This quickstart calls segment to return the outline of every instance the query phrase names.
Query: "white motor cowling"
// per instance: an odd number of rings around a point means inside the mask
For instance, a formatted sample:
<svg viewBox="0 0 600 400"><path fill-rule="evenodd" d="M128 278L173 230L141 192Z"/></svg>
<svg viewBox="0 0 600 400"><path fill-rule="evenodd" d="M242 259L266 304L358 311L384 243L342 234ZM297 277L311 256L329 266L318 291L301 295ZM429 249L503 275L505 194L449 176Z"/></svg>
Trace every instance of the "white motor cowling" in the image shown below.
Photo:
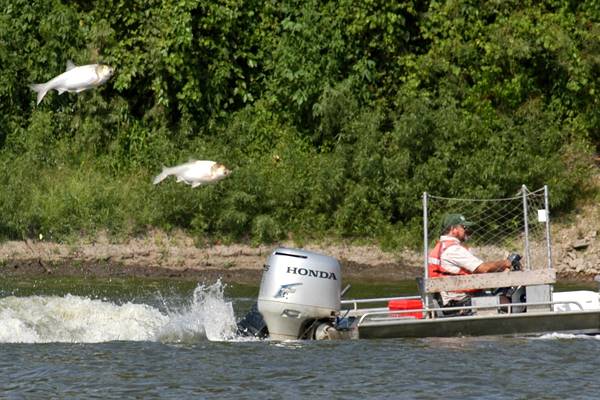
<svg viewBox="0 0 600 400"><path fill-rule="evenodd" d="M314 321L332 319L339 314L340 306L341 271L340 264L335 258L305 250L286 248L278 248L270 256L264 266L258 300L258 308L267 326L270 338L278 340L300 339Z"/></svg>

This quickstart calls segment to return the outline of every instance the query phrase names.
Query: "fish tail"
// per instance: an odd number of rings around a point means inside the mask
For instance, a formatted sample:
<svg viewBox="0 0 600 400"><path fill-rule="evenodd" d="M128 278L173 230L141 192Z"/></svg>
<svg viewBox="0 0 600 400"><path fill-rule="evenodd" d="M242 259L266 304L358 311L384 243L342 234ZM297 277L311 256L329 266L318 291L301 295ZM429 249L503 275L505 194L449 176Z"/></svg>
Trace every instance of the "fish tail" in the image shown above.
<svg viewBox="0 0 600 400"><path fill-rule="evenodd" d="M153 184L155 184L155 185L159 183L165 179L170 175L171 175L171 169L166 167L163 167L163 169L161 173L156 176L155 177L153 180Z"/></svg>
<svg viewBox="0 0 600 400"><path fill-rule="evenodd" d="M32 84L28 86L37 93L37 104L38 106L50 88L47 84Z"/></svg>

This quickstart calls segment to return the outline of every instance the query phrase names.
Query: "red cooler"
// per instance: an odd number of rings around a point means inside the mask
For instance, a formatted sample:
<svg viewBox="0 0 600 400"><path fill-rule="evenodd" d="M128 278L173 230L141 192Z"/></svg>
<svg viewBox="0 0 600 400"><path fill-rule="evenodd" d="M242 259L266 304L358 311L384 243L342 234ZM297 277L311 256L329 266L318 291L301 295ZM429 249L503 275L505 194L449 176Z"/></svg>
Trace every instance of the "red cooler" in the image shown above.
<svg viewBox="0 0 600 400"><path fill-rule="evenodd" d="M396 299L388 301L388 308L390 311L397 310L419 310L423 308L422 299ZM423 319L423 313L419 311L419 312L394 313L390 314L395 317Z"/></svg>

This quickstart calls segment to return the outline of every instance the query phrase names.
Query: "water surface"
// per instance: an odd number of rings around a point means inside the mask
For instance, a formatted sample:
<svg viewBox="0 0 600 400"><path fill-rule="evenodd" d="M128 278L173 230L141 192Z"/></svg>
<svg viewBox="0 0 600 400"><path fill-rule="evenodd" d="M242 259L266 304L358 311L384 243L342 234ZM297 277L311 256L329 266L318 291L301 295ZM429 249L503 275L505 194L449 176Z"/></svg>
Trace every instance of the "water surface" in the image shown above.
<svg viewBox="0 0 600 400"><path fill-rule="evenodd" d="M59 280L2 282L0 290L0 398L49 399L197 398L272 399L329 398L410 399L469 398L510 399L596 399L600 386L597 376L600 338L592 336L550 335L539 337L509 337L366 340L331 342L294 341L290 342L261 341L236 337L235 321L242 316L255 299L257 288L171 281L123 280L119 281ZM370 295L382 296L378 288L358 288L357 298L365 291Z"/></svg>

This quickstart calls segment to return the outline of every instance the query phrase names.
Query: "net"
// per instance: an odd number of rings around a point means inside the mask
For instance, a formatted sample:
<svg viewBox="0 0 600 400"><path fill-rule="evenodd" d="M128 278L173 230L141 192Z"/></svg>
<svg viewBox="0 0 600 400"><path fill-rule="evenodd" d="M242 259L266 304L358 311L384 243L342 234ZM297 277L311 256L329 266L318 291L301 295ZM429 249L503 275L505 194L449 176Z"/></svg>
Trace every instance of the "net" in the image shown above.
<svg viewBox="0 0 600 400"><path fill-rule="evenodd" d="M513 252L519 253L522 257L522 269L537 269L551 267L551 262L547 186L535 191L530 191L523 185L521 189L514 197L497 199L465 199L440 197L424 193L424 221L426 248L431 249L439 238L442 228L442 221L445 215L452 213L462 214L469 221L474 223L467 243L471 250L480 258L485 261L503 259Z"/></svg>

